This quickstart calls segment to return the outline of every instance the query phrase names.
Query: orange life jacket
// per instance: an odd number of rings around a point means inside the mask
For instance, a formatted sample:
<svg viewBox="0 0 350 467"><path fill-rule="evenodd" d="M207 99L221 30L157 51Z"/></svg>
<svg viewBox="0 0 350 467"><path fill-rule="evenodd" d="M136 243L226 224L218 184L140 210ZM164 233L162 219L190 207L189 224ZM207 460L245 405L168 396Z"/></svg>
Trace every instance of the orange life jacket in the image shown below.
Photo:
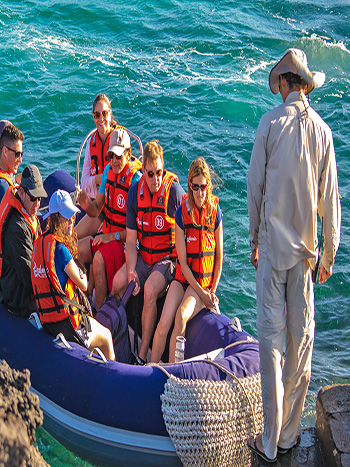
<svg viewBox="0 0 350 467"><path fill-rule="evenodd" d="M152 196L148 188L144 175L143 175L138 183L138 195L137 199L138 207L138 211L136 220L140 254L146 263L152 265L167 256L176 258L175 241L175 219L168 215L167 210L170 191L173 181L178 179L176 175L164 169L162 183L158 191Z"/></svg>
<svg viewBox="0 0 350 467"><path fill-rule="evenodd" d="M3 263L3 240L5 232L5 226L11 211L14 207L21 214L28 224L32 232L34 238L36 238L40 231L40 225L36 215L34 219L29 216L20 200L14 196L17 190L14 186L10 186L4 195L2 200L0 204L0 275L1 275Z"/></svg>
<svg viewBox="0 0 350 467"><path fill-rule="evenodd" d="M194 220L197 225L193 224L189 210L188 194L184 194L182 201L182 214L186 245L187 261L188 265L197 281L203 288L207 288L212 285L215 259L215 223L217 214L218 198L211 194L210 202L212 210L210 216L208 216L209 210L208 206L204 207L200 213L196 205L193 205L194 213ZM179 262L177 260L175 279L181 282L186 282L185 278L182 272Z"/></svg>
<svg viewBox="0 0 350 467"><path fill-rule="evenodd" d="M1 169L0 170L0 178L4 179L8 182L9 186L14 186L14 182L13 181L8 173Z"/></svg>
<svg viewBox="0 0 350 467"><path fill-rule="evenodd" d="M81 313L87 311L79 302L77 296L77 287L69 277L63 291L56 273L54 256L57 242L63 243L62 239L56 235L52 234L47 231L38 237L34 243L31 267L31 276L35 302L38 308L41 324L58 322L70 317L74 329L76 330L81 320Z"/></svg>
<svg viewBox="0 0 350 467"><path fill-rule="evenodd" d="M123 170L117 176L113 171L111 167L108 172L105 195L103 233L121 231L126 229L126 200L133 176L136 172L142 168L142 163L136 158L132 157L130 161L125 166Z"/></svg>
<svg viewBox="0 0 350 467"><path fill-rule="evenodd" d="M112 129L112 130L107 137L106 141L103 143L101 140L97 130L93 133L90 139L90 148L91 164L91 168L90 175L93 176L97 174L102 174L104 169L107 164L106 158L108 153L109 143L111 135L114 129L126 129L119 125Z"/></svg>

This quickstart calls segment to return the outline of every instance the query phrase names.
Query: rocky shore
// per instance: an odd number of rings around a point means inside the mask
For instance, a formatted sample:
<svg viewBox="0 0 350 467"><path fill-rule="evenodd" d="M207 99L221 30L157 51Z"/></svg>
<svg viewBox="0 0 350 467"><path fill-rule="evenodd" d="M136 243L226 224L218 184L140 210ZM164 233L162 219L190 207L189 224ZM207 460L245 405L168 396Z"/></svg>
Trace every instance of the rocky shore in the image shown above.
<svg viewBox="0 0 350 467"><path fill-rule="evenodd" d="M22 372L11 369L3 359L0 363L0 466L13 467L43 467L48 465L42 457L37 448L34 444L36 440L35 431L43 422L43 414L40 408L38 397L29 391L30 385L30 374L27 369Z"/></svg>

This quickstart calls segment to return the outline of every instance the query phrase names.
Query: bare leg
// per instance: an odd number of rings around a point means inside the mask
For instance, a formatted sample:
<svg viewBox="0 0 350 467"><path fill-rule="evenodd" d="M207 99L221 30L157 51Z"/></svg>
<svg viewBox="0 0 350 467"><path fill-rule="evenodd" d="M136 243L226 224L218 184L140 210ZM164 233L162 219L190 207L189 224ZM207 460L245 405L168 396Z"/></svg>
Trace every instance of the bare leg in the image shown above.
<svg viewBox="0 0 350 467"><path fill-rule="evenodd" d="M154 336L152 348L152 356L151 361L154 363L158 363L160 360L165 348L167 336L174 319L177 310L183 298L184 294L184 290L181 284L176 280L171 283L169 290L166 297L160 320L157 326Z"/></svg>
<svg viewBox="0 0 350 467"><path fill-rule="evenodd" d="M169 363L174 362L175 360L176 336L185 336L186 326L188 321L197 314L204 307L203 303L196 292L189 286L186 291L183 298L182 302L177 311L175 318L174 329L172 333L169 350Z"/></svg>
<svg viewBox="0 0 350 467"><path fill-rule="evenodd" d="M142 360L146 360L147 354L156 324L157 314L157 308L156 303L157 299L166 286L166 282L164 276L158 271L154 271L148 278L144 286L144 304L142 312L142 340L139 355Z"/></svg>
<svg viewBox="0 0 350 467"><path fill-rule="evenodd" d="M97 217L90 217L86 214L78 223L75 227L74 229L77 234L78 238L78 240L82 239L85 237L90 236L98 232L102 224L101 220Z"/></svg>
<svg viewBox="0 0 350 467"><path fill-rule="evenodd" d="M103 257L99 250L94 254L93 265L93 273L95 285L96 303L96 309L99 310L103 303L107 295L108 289L106 273L105 269L105 265Z"/></svg>
<svg viewBox="0 0 350 467"><path fill-rule="evenodd" d="M128 285L127 279L127 275L126 264L125 262L122 267L117 271L113 279L112 289L112 293L117 296L118 299L122 298L125 292Z"/></svg>
<svg viewBox="0 0 350 467"><path fill-rule="evenodd" d="M79 259L82 264L91 264L93 259L92 255L91 246L91 241L92 237L88 236L89 237L85 237L78 241L78 255Z"/></svg>
<svg viewBox="0 0 350 467"><path fill-rule="evenodd" d="M96 320L90 317L91 328L92 328L88 344L88 349L91 350L95 347L99 348L105 356L107 358L115 361L115 355L113 345L112 336L110 330L105 327Z"/></svg>

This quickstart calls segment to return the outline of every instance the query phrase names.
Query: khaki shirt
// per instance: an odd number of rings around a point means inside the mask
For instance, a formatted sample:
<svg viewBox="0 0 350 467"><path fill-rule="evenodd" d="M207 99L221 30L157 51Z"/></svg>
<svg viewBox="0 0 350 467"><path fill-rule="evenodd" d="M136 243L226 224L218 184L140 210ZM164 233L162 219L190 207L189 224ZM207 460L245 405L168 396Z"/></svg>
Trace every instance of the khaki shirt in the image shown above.
<svg viewBox="0 0 350 467"><path fill-rule="evenodd" d="M248 205L251 248L259 248L259 255L264 255L276 270L291 269L299 260L307 259L314 268L317 252L317 210L323 219L324 239L324 251L322 259L323 266L331 272L340 237L340 221L341 213L338 189L336 163L331 129L310 106L303 93L291 92L287 97L286 102L264 115L259 124L252 153L248 175Z"/></svg>

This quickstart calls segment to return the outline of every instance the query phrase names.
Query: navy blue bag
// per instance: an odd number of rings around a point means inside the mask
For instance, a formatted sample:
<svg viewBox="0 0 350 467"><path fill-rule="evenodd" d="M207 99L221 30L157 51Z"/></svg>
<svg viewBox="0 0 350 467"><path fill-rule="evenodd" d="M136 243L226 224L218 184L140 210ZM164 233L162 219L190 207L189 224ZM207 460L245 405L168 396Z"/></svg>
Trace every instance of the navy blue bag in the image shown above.
<svg viewBox="0 0 350 467"><path fill-rule="evenodd" d="M123 363L132 363L132 356L128 329L127 318L123 303L116 299L115 295L110 294L105 301L97 313L95 319L110 330L112 335L113 343L116 359L116 361Z"/></svg>

